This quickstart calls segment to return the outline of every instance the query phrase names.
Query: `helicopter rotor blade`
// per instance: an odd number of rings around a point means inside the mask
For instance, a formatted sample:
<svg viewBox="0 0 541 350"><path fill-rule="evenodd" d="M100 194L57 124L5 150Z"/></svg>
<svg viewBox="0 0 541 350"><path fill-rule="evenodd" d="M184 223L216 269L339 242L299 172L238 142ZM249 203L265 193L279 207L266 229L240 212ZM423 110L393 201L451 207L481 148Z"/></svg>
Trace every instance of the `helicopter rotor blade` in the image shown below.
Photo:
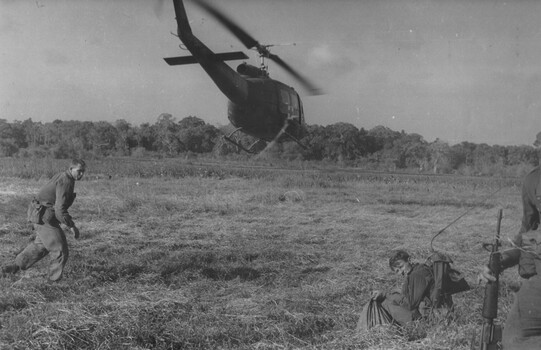
<svg viewBox="0 0 541 350"><path fill-rule="evenodd" d="M268 58L274 61L289 73L296 79L300 82L310 95L320 95L324 92L318 87L305 78L296 71L278 56L273 54L268 54Z"/></svg>
<svg viewBox="0 0 541 350"><path fill-rule="evenodd" d="M243 29L240 27L224 14L215 8L205 1L192 1L209 13L223 25L231 32L249 49L256 47L262 47L257 40L256 40Z"/></svg>

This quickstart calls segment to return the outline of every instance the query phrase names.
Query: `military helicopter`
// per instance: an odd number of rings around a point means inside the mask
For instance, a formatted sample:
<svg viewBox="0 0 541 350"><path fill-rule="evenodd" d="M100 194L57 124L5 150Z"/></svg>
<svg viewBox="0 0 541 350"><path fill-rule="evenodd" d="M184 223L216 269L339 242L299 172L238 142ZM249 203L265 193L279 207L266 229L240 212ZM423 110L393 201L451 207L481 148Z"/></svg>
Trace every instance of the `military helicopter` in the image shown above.
<svg viewBox="0 0 541 350"><path fill-rule="evenodd" d="M241 51L218 53L212 51L193 35L182 0L173 0L177 24L177 34L182 43L190 52L192 56L175 57L163 58L169 65L200 64L224 95L229 99L228 106L228 119L236 129L224 138L245 151L253 153L253 146L261 140L268 142L279 141L286 137L305 147L299 140L304 132L304 119L303 106L299 95L294 88L276 80L270 78L264 59L272 60L293 76L312 95L321 94L320 90L294 70L278 56L271 53L268 48L274 45L262 45L225 15L205 1L193 1L201 7L229 30L233 34L248 48L257 50L260 58L260 66L257 67L244 62L237 67L236 71L229 66L224 61L245 59L249 57ZM247 148L232 138L235 133L239 131L259 139Z"/></svg>

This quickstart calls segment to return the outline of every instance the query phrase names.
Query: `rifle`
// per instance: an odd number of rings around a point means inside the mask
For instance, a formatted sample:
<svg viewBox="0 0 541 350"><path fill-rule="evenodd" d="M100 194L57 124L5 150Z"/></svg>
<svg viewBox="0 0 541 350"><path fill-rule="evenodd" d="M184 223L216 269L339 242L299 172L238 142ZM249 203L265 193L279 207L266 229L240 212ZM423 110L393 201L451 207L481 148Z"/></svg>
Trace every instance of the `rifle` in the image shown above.
<svg viewBox="0 0 541 350"><path fill-rule="evenodd" d="M484 350L493 350L497 349L497 343L501 340L502 334L502 330L501 325L493 324L497 316L498 293L499 287L499 276L501 272L501 259L498 249L501 245L500 238L500 230L503 211L499 209L498 214L496 235L494 243L483 244L484 248L488 250L490 247L490 256L488 266L495 278L495 281L488 281L485 287L484 299L482 313L484 320L481 338L481 341L479 349Z"/></svg>

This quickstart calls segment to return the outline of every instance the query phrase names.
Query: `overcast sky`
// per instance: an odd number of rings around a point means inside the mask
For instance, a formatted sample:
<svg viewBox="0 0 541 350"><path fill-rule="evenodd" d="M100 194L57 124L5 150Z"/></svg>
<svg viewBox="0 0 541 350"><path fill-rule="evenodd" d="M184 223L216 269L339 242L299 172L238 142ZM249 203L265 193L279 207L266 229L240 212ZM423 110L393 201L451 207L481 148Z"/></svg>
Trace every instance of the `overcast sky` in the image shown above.
<svg viewBox="0 0 541 350"><path fill-rule="evenodd" d="M213 0L216 4L260 42L266 44L291 44L272 47L272 51L323 88L328 93L321 96L305 96L301 88L307 123L323 125L345 122L369 129L378 125L421 135L430 143L437 138L453 144L464 141L504 145L532 145L541 126L541 1L451 0L440 1L382 0ZM179 47L180 41L170 33L177 31L172 1L133 0L0 0L0 117L9 121L31 119L35 121L69 120L110 121L124 119L133 124L154 123L161 113L169 113L179 120L191 114L217 126L229 124L226 115L227 101L199 65L169 67L161 58L188 54ZM215 51L245 50L242 44L209 16L187 1L186 6L194 34ZM272 77L295 87L295 81L271 61L270 72ZM256 53L246 50L252 64L258 65Z"/></svg>

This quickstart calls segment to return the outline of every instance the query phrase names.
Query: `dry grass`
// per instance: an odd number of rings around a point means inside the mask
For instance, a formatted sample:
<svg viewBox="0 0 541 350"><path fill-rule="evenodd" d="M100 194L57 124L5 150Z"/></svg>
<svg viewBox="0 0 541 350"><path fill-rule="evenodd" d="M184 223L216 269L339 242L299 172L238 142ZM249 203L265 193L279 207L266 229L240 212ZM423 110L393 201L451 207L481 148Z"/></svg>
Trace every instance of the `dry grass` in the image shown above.
<svg viewBox="0 0 541 350"><path fill-rule="evenodd" d="M95 176L92 172L104 174L101 165L90 162L88 177L76 185L77 200L70 211L81 228L82 237L78 242L69 236L70 256L63 281L52 284L46 282L47 258L25 273L14 277L0 278L0 348L15 349L426 349L469 349L469 341L481 325L482 289L474 284L477 271L489 256L480 246L493 238L498 207L504 209L502 236L507 237L518 231L521 212L518 186L512 180L383 176L367 176L348 172L307 170L295 171L244 170L195 166L200 173L190 175L186 169L182 176ZM435 247L452 255L457 268L466 274L474 289L455 298L457 310L451 317L417 323L403 332L383 329L367 334L356 334L354 330L359 312L372 289L384 290L400 286L400 281L387 269L386 255L393 248L406 248L420 262L430 253L430 237L469 208L475 208L436 239ZM31 233L23 222L27 199L44 184L45 179L35 176L0 178L0 254L2 263L7 263L28 240ZM504 274L499 316L504 317L512 300L511 290L520 280L513 270ZM493 197L486 197L503 184L503 188ZM138 166L142 170L147 164L139 161Z"/></svg>

